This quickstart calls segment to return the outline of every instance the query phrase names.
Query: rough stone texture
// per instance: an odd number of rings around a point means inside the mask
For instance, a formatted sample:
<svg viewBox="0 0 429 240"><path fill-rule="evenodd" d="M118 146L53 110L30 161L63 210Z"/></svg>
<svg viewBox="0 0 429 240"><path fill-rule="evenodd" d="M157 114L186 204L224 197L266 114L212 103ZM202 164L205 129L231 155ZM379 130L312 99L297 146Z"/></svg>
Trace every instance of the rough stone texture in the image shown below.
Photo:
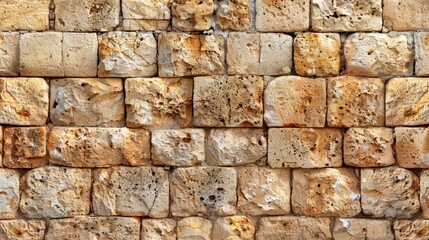
<svg viewBox="0 0 429 240"><path fill-rule="evenodd" d="M420 199L421 207L423 211L423 217L429 219L429 169L425 169L427 170L423 170L420 175Z"/></svg>
<svg viewBox="0 0 429 240"><path fill-rule="evenodd" d="M346 61L346 70L347 74L359 76L408 76L413 74L414 52L412 45L413 42L412 35L404 34L399 34L367 33L355 33L348 36L344 46L344 53Z"/></svg>
<svg viewBox="0 0 429 240"><path fill-rule="evenodd" d="M254 238L255 228L253 224L250 219L245 216L230 216L226 217L220 217L215 220L213 227L213 240L225 240L223 239L232 240L236 239L245 240L253 240Z"/></svg>
<svg viewBox="0 0 429 240"><path fill-rule="evenodd" d="M49 7L51 0L33 0L27 1L14 0L10 1L0 1L0 31L21 30L28 30L41 31L49 29Z"/></svg>
<svg viewBox="0 0 429 240"><path fill-rule="evenodd" d="M392 231L390 222L387 220L356 219L336 219L333 231L333 235L334 239L343 240L364 240L368 239L373 240L394 240L394 236Z"/></svg>
<svg viewBox="0 0 429 240"><path fill-rule="evenodd" d="M429 107L428 103L429 99L429 78L394 78L389 80L386 86L386 125L391 126L396 126L400 125L409 126L429 124Z"/></svg>
<svg viewBox="0 0 429 240"><path fill-rule="evenodd" d="M296 76L283 76L274 79L268 84L264 91L264 119L266 124L270 127L281 127L285 126L302 127L324 127L326 118L326 79L316 79L304 78Z"/></svg>
<svg viewBox="0 0 429 240"><path fill-rule="evenodd" d="M267 153L267 139L264 135L264 129L240 128L216 128L210 130L206 144L206 159L209 164L221 166L236 166L254 163L264 157Z"/></svg>
<svg viewBox="0 0 429 240"><path fill-rule="evenodd" d="M141 240L176 240L176 226L177 224L175 220L171 219L143 219L142 221Z"/></svg>
<svg viewBox="0 0 429 240"><path fill-rule="evenodd" d="M48 147L51 164L61 165L73 167L108 167L114 165L129 165L136 166L148 164L150 157L150 135L148 131L143 129L111 128L77 128L55 127L50 132L48 143Z"/></svg>
<svg viewBox="0 0 429 240"><path fill-rule="evenodd" d="M124 98L122 80L118 79L79 78L68 78L66 79L59 79L51 80L50 89L50 119L54 125L59 126L119 126L123 125L125 116L124 115L125 110L123 104Z"/></svg>
<svg viewBox="0 0 429 240"><path fill-rule="evenodd" d="M209 30L211 26L211 21L214 10L214 0L173 0L171 8L172 16L172 25L173 29L185 31L198 31Z"/></svg>
<svg viewBox="0 0 429 240"><path fill-rule="evenodd" d="M334 76L339 74L341 58L341 49L340 34L336 33L299 33L294 40L294 59L295 71L302 76Z"/></svg>
<svg viewBox="0 0 429 240"><path fill-rule="evenodd" d="M19 50L20 34L17 32L0 32L0 76L19 76Z"/></svg>
<svg viewBox="0 0 429 240"><path fill-rule="evenodd" d="M256 0L255 4L256 6L256 21L255 25L257 31L266 32L297 32L304 31L308 30L310 23L310 0Z"/></svg>
<svg viewBox="0 0 429 240"><path fill-rule="evenodd" d="M373 167L388 166L395 163L395 159L393 149L394 137L393 139L392 129L388 128L349 128L345 134L343 146L344 150L344 161L346 165L357 167Z"/></svg>
<svg viewBox="0 0 429 240"><path fill-rule="evenodd" d="M62 51L64 68L64 72L65 76L74 77L94 77L97 75L98 51L98 42L96 33L64 33L63 36Z"/></svg>
<svg viewBox="0 0 429 240"><path fill-rule="evenodd" d="M41 220L0 220L0 239L9 240L43 240L46 226L45 222Z"/></svg>
<svg viewBox="0 0 429 240"><path fill-rule="evenodd" d="M188 78L131 78L125 80L125 87L126 97L125 101L127 113L127 127L149 127L153 129L164 128L169 128L190 127L192 123L192 104L193 80Z"/></svg>
<svg viewBox="0 0 429 240"><path fill-rule="evenodd" d="M151 31L159 29L165 29L169 26L170 12L170 0L123 0L122 2L123 26L125 30L142 30Z"/></svg>
<svg viewBox="0 0 429 240"><path fill-rule="evenodd" d="M55 8L55 31L111 31L119 24L120 6L120 0L54 0Z"/></svg>
<svg viewBox="0 0 429 240"><path fill-rule="evenodd" d="M21 125L44 125L46 122L48 117L49 89L48 85L43 78L0 78L0 124Z"/></svg>
<svg viewBox="0 0 429 240"><path fill-rule="evenodd" d="M423 240L428 239L429 235L429 220L417 219L415 220L398 220L394 222L393 226L395 234L395 239L400 240L406 240L410 239L417 240Z"/></svg>
<svg viewBox="0 0 429 240"><path fill-rule="evenodd" d="M337 31L338 32L367 31L380 31L382 28L382 0L351 1L342 1L320 0L312 0L311 9L311 13L312 17L311 22L312 30L316 31L327 32Z"/></svg>
<svg viewBox="0 0 429 240"><path fill-rule="evenodd" d="M300 128L270 128L268 131L268 164L274 168L280 168L284 167L291 168L312 168L335 167L341 167L342 163L342 135L340 129L332 129L326 128L322 129Z"/></svg>
<svg viewBox="0 0 429 240"><path fill-rule="evenodd" d="M53 219L49 221L49 227L46 236L46 240L80 239L104 239L127 240L139 240L140 223L140 219L136 218L112 217L100 217L78 216L73 218L59 219Z"/></svg>
<svg viewBox="0 0 429 240"><path fill-rule="evenodd" d="M368 216L379 218L384 217L409 218L418 212L420 207L418 194L419 184L418 177L411 171L397 167L387 167L383 168L367 168L361 169L361 192L362 196L361 201L363 213Z"/></svg>
<svg viewBox="0 0 429 240"><path fill-rule="evenodd" d="M3 139L3 126L0 125L0 139ZM3 157L2 155L4 154L0 154L0 168L4 167L3 166ZM3 153L3 140L1 140L0 143L0 153Z"/></svg>
<svg viewBox="0 0 429 240"><path fill-rule="evenodd" d="M165 32L158 35L158 66L159 70L158 75L161 77L170 77L193 76L203 75L222 74L225 72L224 64L225 60L224 38L220 35L191 35L183 33Z"/></svg>
<svg viewBox="0 0 429 240"><path fill-rule="evenodd" d="M199 217L187 217L189 218L184 218L178 221L177 226L177 239L180 240L196 239L201 240L212 240L211 234L213 225L211 221L210 220Z"/></svg>
<svg viewBox="0 0 429 240"><path fill-rule="evenodd" d="M25 173L21 179L21 198L19 206L21 211L26 217L33 218L61 218L88 214L90 210L91 169L85 169L67 168L52 166L47 166L34 169Z"/></svg>
<svg viewBox="0 0 429 240"><path fill-rule="evenodd" d="M96 215L110 215L133 216L148 216L152 218L158 218L167 217L169 212L169 195L168 191L169 187L168 176L168 172L161 168L151 167L115 167L111 168L94 170L94 180L92 194L92 204L93 210Z"/></svg>
<svg viewBox="0 0 429 240"><path fill-rule="evenodd" d="M227 42L227 56L226 60L228 65L228 74L244 74L267 75L285 75L291 73L292 63L292 48L293 38L289 35L277 33L257 33L233 32L228 35Z"/></svg>
<svg viewBox="0 0 429 240"><path fill-rule="evenodd" d="M263 81L262 77L254 76L216 76L198 77L194 78L194 94L193 98L194 120L193 122L195 126L206 127L262 127L263 121L262 122L263 108L262 101Z"/></svg>
<svg viewBox="0 0 429 240"><path fill-rule="evenodd" d="M4 169L0 168L0 219L9 219L17 217L19 200L20 198L20 191L19 172L15 170L9 169ZM1 226L0 228L0 236L1 234Z"/></svg>
<svg viewBox="0 0 429 240"><path fill-rule="evenodd" d="M154 165L175 166L195 166L205 161L205 133L204 129L181 129L179 130L158 130L152 131L151 145L152 147L152 160Z"/></svg>
<svg viewBox="0 0 429 240"><path fill-rule="evenodd" d="M325 240L332 239L332 234L330 228L330 218L311 218L307 217L285 216L278 216L276 217L262 217L259 221L259 227L256 233L256 240L281 240L288 239L292 240L307 239L314 239Z"/></svg>
<svg viewBox="0 0 429 240"><path fill-rule="evenodd" d="M109 32L101 35L98 40L99 42L99 55L98 76L103 77L147 77L156 75L157 71L157 43L152 33L121 32L117 31L113 32Z"/></svg>
<svg viewBox="0 0 429 240"><path fill-rule="evenodd" d="M263 215L283 215L290 214L290 196L291 192L290 173L290 169L274 169L257 166L245 167L239 169L238 174L239 181L238 194L238 201L237 206L240 212L256 216Z"/></svg>
<svg viewBox="0 0 429 240"><path fill-rule="evenodd" d="M173 216L188 216L200 214L215 214L219 216L232 215L236 213L236 202L237 174L235 168L207 167L193 167L189 168L178 168L173 171L170 176L170 211Z"/></svg>
<svg viewBox="0 0 429 240"><path fill-rule="evenodd" d="M9 168L33 168L42 166L47 164L48 162L46 147L47 133L47 127L8 127L4 129L4 141L3 164Z"/></svg>
<svg viewBox="0 0 429 240"><path fill-rule="evenodd" d="M218 2L218 7L216 11L216 20L217 26L221 29L226 30L230 30L243 31L248 30L251 26L251 19L250 0L222 0Z"/></svg>
<svg viewBox="0 0 429 240"><path fill-rule="evenodd" d="M398 127L395 128L396 142L395 147L397 160L399 167L410 168L429 168L429 128L418 128Z"/></svg>
<svg viewBox="0 0 429 240"><path fill-rule="evenodd" d="M328 79L328 87L327 94L328 102L327 122L330 127L364 127L383 126L385 117L384 112L384 81L380 78L359 78L348 76L341 76L343 77L332 78Z"/></svg>
<svg viewBox="0 0 429 240"><path fill-rule="evenodd" d="M359 181L353 169L349 168L327 168L323 169L293 169L292 200L292 208L294 213L298 215L317 216L352 217L361 212L360 200Z"/></svg>
<svg viewBox="0 0 429 240"><path fill-rule="evenodd" d="M383 11L383 15L384 25L390 30L398 31L417 30L424 29L428 30L429 28L428 13L429 15L429 3L425 0L390 0L384 2Z"/></svg>
<svg viewBox="0 0 429 240"><path fill-rule="evenodd" d="M414 32L415 46L415 75L418 76L429 76L429 32L416 32L415 34Z"/></svg>

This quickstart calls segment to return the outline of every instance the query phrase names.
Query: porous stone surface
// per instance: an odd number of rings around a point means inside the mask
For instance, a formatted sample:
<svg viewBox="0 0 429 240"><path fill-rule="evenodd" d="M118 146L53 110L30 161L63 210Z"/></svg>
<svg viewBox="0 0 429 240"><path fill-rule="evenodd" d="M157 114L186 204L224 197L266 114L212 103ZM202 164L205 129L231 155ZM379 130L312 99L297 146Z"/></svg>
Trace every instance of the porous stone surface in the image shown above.
<svg viewBox="0 0 429 240"><path fill-rule="evenodd" d="M270 128L268 131L268 163L271 168L312 168L335 167L342 167L342 135L340 129L331 129L327 128L323 129L301 128Z"/></svg>
<svg viewBox="0 0 429 240"><path fill-rule="evenodd" d="M420 30L422 29L429 30L429 22L427 21L427 17L429 13L429 6L427 0L390 0L384 2L383 11L383 15L384 25L390 30L399 31Z"/></svg>
<svg viewBox="0 0 429 240"><path fill-rule="evenodd" d="M168 191L169 187L168 176L168 172L161 168L151 167L121 167L123 166L97 170L94 171L94 180L92 194L92 207L95 214L100 215L142 216L148 216L152 218L158 218L167 217L169 212L169 195Z"/></svg>
<svg viewBox="0 0 429 240"><path fill-rule="evenodd" d="M22 1L18 1L14 0L8 1L0 1L0 31L21 30L30 30L39 31L48 30L49 26L49 7L51 0Z"/></svg>
<svg viewBox="0 0 429 240"><path fill-rule="evenodd" d="M327 122L330 127L370 127L383 126L385 121L384 106L384 81L380 78L360 78L349 76L341 76L343 77L330 78L328 79L327 100L328 107L327 116Z"/></svg>
<svg viewBox="0 0 429 240"><path fill-rule="evenodd" d="M211 26L212 22L212 15L214 11L214 0L173 0L171 5L172 19L172 25L173 29L185 31L198 31L209 30Z"/></svg>
<svg viewBox="0 0 429 240"><path fill-rule="evenodd" d="M210 220L199 217L187 217L189 218L184 218L179 220L177 223L177 239L180 240L194 239L205 240L211 240L212 238L211 236L213 224Z"/></svg>
<svg viewBox="0 0 429 240"><path fill-rule="evenodd" d="M86 169L68 168L52 166L47 166L30 170L23 175L20 180L21 188L21 197L19 205L22 213L29 218L61 218L88 214L90 210L91 169Z"/></svg>
<svg viewBox="0 0 429 240"><path fill-rule="evenodd" d="M176 168L170 175L170 211L172 215L176 217L181 216L189 216L201 214L214 214L220 216L236 214L236 204L237 198L236 194L237 182L237 174L235 168L209 167L191 167L189 168Z"/></svg>
<svg viewBox="0 0 429 240"><path fill-rule="evenodd" d="M7 169L0 168L0 219L11 219L17 217L20 197L20 188L19 173L17 170ZM1 226L0 228L0 237L1 235Z"/></svg>
<svg viewBox="0 0 429 240"><path fill-rule="evenodd" d="M187 127L191 126L192 122L192 116L193 80L189 78L130 78L125 80L125 91L126 95L125 102L127 113L127 127L149 127L153 129L157 129Z"/></svg>
<svg viewBox="0 0 429 240"><path fill-rule="evenodd" d="M422 214L424 218L429 219L429 169L424 169L420 174L420 201L423 214Z"/></svg>
<svg viewBox="0 0 429 240"><path fill-rule="evenodd" d="M0 76L19 76L19 57L20 35L18 32L0 32L0 52L2 53L0 56Z"/></svg>
<svg viewBox="0 0 429 240"><path fill-rule="evenodd" d="M429 32L416 32L415 34L414 32L415 46L415 75L418 76L429 76Z"/></svg>
<svg viewBox="0 0 429 240"><path fill-rule="evenodd" d="M393 227L395 234L395 239L400 240L406 240L410 239L421 240L427 239L429 236L429 220L419 219L415 219L417 220L396 220L393 225Z"/></svg>
<svg viewBox="0 0 429 240"><path fill-rule="evenodd" d="M114 165L130 165L135 166L148 164L150 157L150 135L148 131L143 129L111 128L80 128L54 127L51 131L48 139L49 161L52 164L74 167L108 167Z"/></svg>
<svg viewBox="0 0 429 240"><path fill-rule="evenodd" d="M217 26L221 29L226 30L230 30L243 31L248 30L251 26L251 11L250 0L223 0L218 2L218 7L216 11L216 20Z"/></svg>
<svg viewBox="0 0 429 240"><path fill-rule="evenodd" d="M419 211L420 207L418 192L419 186L419 179L413 172L399 167L386 167L384 168L365 168L361 169L361 202L363 213L368 216L379 218L385 217L406 218L410 218Z"/></svg>
<svg viewBox="0 0 429 240"><path fill-rule="evenodd" d="M141 240L176 240L177 224L176 220L164 218L166 219L143 219L142 222L141 236Z"/></svg>
<svg viewBox="0 0 429 240"><path fill-rule="evenodd" d="M98 41L96 33L63 33L62 52L64 68L64 75L70 77L93 77L97 76L98 50Z"/></svg>
<svg viewBox="0 0 429 240"><path fill-rule="evenodd" d="M363 240L367 239L376 240L394 240L394 235L391 229L391 223L387 220L358 219L351 219L340 218L336 219L333 231L333 239L350 240Z"/></svg>
<svg viewBox="0 0 429 240"><path fill-rule="evenodd" d="M0 238L7 240L43 240L46 227L45 221L39 220L23 220L0 220Z"/></svg>
<svg viewBox="0 0 429 240"><path fill-rule="evenodd" d="M395 128L396 141L395 148L396 152L397 162L400 167L409 168L429 168L429 128L420 128L400 127Z"/></svg>
<svg viewBox="0 0 429 240"><path fill-rule="evenodd" d="M220 217L215 220L212 233L213 235L213 240L222 240L227 239L227 240L231 239L252 240L254 239L255 228L251 220L245 216L229 216L227 217Z"/></svg>
<svg viewBox="0 0 429 240"><path fill-rule="evenodd" d="M170 0L123 0L122 4L123 26L124 30L143 30L150 31L160 29L166 29L169 24L169 20L171 15L170 10Z"/></svg>
<svg viewBox="0 0 429 240"><path fill-rule="evenodd" d="M249 75L250 76L218 76L194 77L194 89L193 102L194 118L193 122L195 126L204 127L262 127L263 106L262 103L263 81L262 77Z"/></svg>

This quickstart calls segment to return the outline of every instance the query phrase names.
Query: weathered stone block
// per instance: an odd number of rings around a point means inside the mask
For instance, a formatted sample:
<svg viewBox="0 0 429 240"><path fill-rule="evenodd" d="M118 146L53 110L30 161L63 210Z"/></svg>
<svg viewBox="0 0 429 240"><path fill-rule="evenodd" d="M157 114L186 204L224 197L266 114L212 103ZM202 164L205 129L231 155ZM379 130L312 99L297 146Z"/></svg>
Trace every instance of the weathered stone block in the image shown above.
<svg viewBox="0 0 429 240"><path fill-rule="evenodd" d="M0 76L19 76L19 57L20 35L18 32L0 32Z"/></svg>
<svg viewBox="0 0 429 240"><path fill-rule="evenodd" d="M423 211L423 217L429 219L429 169L425 169L427 170L423 170L420 175L420 199L421 207Z"/></svg>
<svg viewBox="0 0 429 240"><path fill-rule="evenodd" d="M11 219L17 217L19 200L20 198L20 191L19 172L15 170L9 169L4 169L0 168L0 219ZM1 234L1 224L0 226L0 236Z"/></svg>
<svg viewBox="0 0 429 240"><path fill-rule="evenodd" d="M40 220L0 220L0 239L11 240L44 240L44 235L46 226L44 221Z"/></svg>
<svg viewBox="0 0 429 240"><path fill-rule="evenodd" d="M205 240L211 240L212 238L212 223L210 220L199 217L187 217L189 218L184 218L178 221L177 226L177 239L180 240L194 239Z"/></svg>
<svg viewBox="0 0 429 240"><path fill-rule="evenodd" d="M170 0L123 0L122 3L123 26L124 30L142 30L151 31L159 29L165 29L168 27L170 18Z"/></svg>
<svg viewBox="0 0 429 240"><path fill-rule="evenodd" d="M394 236L391 227L390 221L386 220L359 219L358 219L336 219L333 231L333 235L334 239L349 240L363 239L380 240L394 240Z"/></svg>
<svg viewBox="0 0 429 240"><path fill-rule="evenodd" d="M49 29L49 7L51 0L34 0L30 1L0 1L0 31L27 30L41 31Z"/></svg>
<svg viewBox="0 0 429 240"><path fill-rule="evenodd" d="M218 217L215 221L213 227L212 235L214 240L234 239L247 240L253 240L254 238L255 228L251 220L245 216L229 216L227 217Z"/></svg>
<svg viewBox="0 0 429 240"><path fill-rule="evenodd" d="M171 7L172 15L172 27L175 29L185 31L198 31L209 30L211 26L211 21L212 15L214 11L214 0L174 0Z"/></svg>
<svg viewBox="0 0 429 240"><path fill-rule="evenodd" d="M176 240L176 233L177 229L176 228L177 224L175 220L171 219L143 219L142 221L141 240Z"/></svg>
<svg viewBox="0 0 429 240"><path fill-rule="evenodd" d="M218 7L216 11L216 20L217 26L221 29L226 30L230 30L243 31L249 29L251 25L251 19L250 0L224 0L222 1L218 1Z"/></svg>
<svg viewBox="0 0 429 240"><path fill-rule="evenodd" d="M396 142L395 147L397 160L400 167L409 168L429 168L429 128L418 128L396 127L395 130Z"/></svg>
<svg viewBox="0 0 429 240"><path fill-rule="evenodd" d="M395 220L393 226L395 234L395 239L400 240L407 240L411 239L422 240L427 239L429 235L429 220L418 219L414 220Z"/></svg>
<svg viewBox="0 0 429 240"><path fill-rule="evenodd" d="M64 68L64 75L71 77L93 77L97 76L98 50L98 42L96 33L63 33L62 51Z"/></svg>
<svg viewBox="0 0 429 240"><path fill-rule="evenodd" d="M418 76L429 76L429 32L415 32L414 34L415 46L415 74Z"/></svg>
<svg viewBox="0 0 429 240"><path fill-rule="evenodd" d="M383 11L383 15L384 25L390 30L399 31L403 31L425 29L429 29L429 23L428 19L429 11L429 6L427 0L390 0L388 1L384 1Z"/></svg>

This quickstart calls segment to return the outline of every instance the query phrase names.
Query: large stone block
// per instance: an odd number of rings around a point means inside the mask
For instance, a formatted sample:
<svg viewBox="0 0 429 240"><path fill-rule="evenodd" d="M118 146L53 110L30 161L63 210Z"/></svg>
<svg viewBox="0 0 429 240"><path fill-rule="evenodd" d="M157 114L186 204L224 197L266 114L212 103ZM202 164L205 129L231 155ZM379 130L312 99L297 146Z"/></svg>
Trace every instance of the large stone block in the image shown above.
<svg viewBox="0 0 429 240"><path fill-rule="evenodd" d="M49 8L51 0L31 0L27 1L15 0L10 1L0 1L0 31L26 30L30 30L39 31L48 30L49 26Z"/></svg>
<svg viewBox="0 0 429 240"><path fill-rule="evenodd" d="M400 240L408 240L412 239L419 240L424 240L428 238L429 236L429 220L417 219L413 220L398 220L394 221L393 227L395 234L395 239Z"/></svg>
<svg viewBox="0 0 429 240"><path fill-rule="evenodd" d="M212 22L212 15L214 11L214 0L173 0L171 5L172 19L172 25L173 29L184 31L200 31L209 30L211 26Z"/></svg>
<svg viewBox="0 0 429 240"><path fill-rule="evenodd" d="M177 224L176 220L164 218L166 219L143 219L142 222L141 235L141 239L139 240L176 240Z"/></svg>
<svg viewBox="0 0 429 240"><path fill-rule="evenodd" d="M420 76L429 76L429 32L415 32L414 34L415 48L415 75Z"/></svg>
<svg viewBox="0 0 429 240"><path fill-rule="evenodd" d="M250 0L224 0L222 1L218 1L218 7L216 11L216 20L217 26L221 29L226 30L230 30L243 31L248 30L251 26L251 11Z"/></svg>
<svg viewBox="0 0 429 240"><path fill-rule="evenodd" d="M0 239L9 240L44 240L44 237L46 226L45 222L42 220L23 220L0 220Z"/></svg>
<svg viewBox="0 0 429 240"><path fill-rule="evenodd" d="M232 239L249 240L253 240L254 238L255 228L251 220L245 216L230 216L226 217L218 217L215 221L213 227L212 235L214 240L223 240L227 239L234 240Z"/></svg>
<svg viewBox="0 0 429 240"><path fill-rule="evenodd" d="M387 1L384 1L383 12L383 16L384 24L389 30L398 31L404 31L425 29L428 30L429 28L429 23L428 19L429 11L429 3L425 0L391 0Z"/></svg>
<svg viewBox="0 0 429 240"><path fill-rule="evenodd" d="M397 127L395 130L396 142L395 147L397 160L399 167L410 168L429 168L429 128L419 128Z"/></svg>
<svg viewBox="0 0 429 240"><path fill-rule="evenodd" d="M336 219L333 231L333 235L334 239L343 240L369 239L374 240L394 240L394 236L391 227L390 221L386 220L359 219L349 219L339 218L341 219Z"/></svg>
<svg viewBox="0 0 429 240"><path fill-rule="evenodd" d="M10 169L6 169L0 168L0 219L11 219L17 217L20 197L20 187L19 172L15 170ZM1 223L0 225L0 236L1 234Z"/></svg>
<svg viewBox="0 0 429 240"><path fill-rule="evenodd" d="M429 169L426 169L422 171L420 175L420 199L421 207L423 211L423 217L429 219Z"/></svg>
<svg viewBox="0 0 429 240"><path fill-rule="evenodd" d="M0 76L19 76L19 57L20 35L18 32L0 32Z"/></svg>
<svg viewBox="0 0 429 240"><path fill-rule="evenodd" d="M123 26L124 30L140 30L151 31L159 29L162 30L167 28L169 24L170 16L170 0L123 0L122 4Z"/></svg>
<svg viewBox="0 0 429 240"><path fill-rule="evenodd" d="M180 240L196 239L201 240L212 240L212 228L213 224L210 220L199 217L187 217L189 218L184 218L178 221L177 226L177 239Z"/></svg>

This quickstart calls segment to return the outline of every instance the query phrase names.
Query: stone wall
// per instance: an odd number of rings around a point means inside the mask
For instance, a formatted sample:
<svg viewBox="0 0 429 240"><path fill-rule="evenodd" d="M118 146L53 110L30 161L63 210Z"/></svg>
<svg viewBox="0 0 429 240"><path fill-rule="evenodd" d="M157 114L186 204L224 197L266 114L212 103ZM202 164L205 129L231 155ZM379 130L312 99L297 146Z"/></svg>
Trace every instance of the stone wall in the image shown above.
<svg viewBox="0 0 429 240"><path fill-rule="evenodd" d="M292 239L429 239L429 127L429 45L429 13L429 2L424 0L275 0L44 0L0 0L0 153L0 240L51 240L77 239L84 240L256 239L261 240Z"/></svg>

